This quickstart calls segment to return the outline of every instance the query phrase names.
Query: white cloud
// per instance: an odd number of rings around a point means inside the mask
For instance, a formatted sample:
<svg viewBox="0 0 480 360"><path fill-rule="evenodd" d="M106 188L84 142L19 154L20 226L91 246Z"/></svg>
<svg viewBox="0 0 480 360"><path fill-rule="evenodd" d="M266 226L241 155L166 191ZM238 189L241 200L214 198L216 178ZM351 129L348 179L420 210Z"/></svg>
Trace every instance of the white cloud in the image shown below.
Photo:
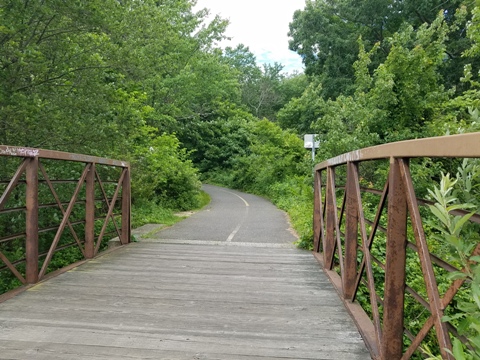
<svg viewBox="0 0 480 360"><path fill-rule="evenodd" d="M292 20L294 11L298 9L303 9L305 5L305 0L285 0L281 1L275 0L198 0L196 9L205 8L209 9L212 17L218 14L223 18L227 19L231 22L225 34L233 39L220 45L234 47L241 43L248 47L256 57L258 64L278 62L284 65L286 71L303 70L301 59L296 53L288 50L288 38L289 24Z"/></svg>

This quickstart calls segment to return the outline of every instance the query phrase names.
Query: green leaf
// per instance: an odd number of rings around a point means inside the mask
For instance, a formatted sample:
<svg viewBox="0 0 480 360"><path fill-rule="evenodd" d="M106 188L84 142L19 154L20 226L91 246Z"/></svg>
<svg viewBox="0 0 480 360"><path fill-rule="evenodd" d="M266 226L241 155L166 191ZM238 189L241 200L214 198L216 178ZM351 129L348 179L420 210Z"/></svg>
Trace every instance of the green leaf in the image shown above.
<svg viewBox="0 0 480 360"><path fill-rule="evenodd" d="M453 354L456 360L466 360L466 358L463 345L459 339L455 338L454 340L453 338Z"/></svg>
<svg viewBox="0 0 480 360"><path fill-rule="evenodd" d="M472 187L471 179L468 176L465 181L465 190L468 192L470 192Z"/></svg>
<svg viewBox="0 0 480 360"><path fill-rule="evenodd" d="M460 249L462 244L461 239L460 240L457 236L449 234L445 234L445 240L448 240L446 241L457 249L457 252L459 248Z"/></svg>
<svg viewBox="0 0 480 360"><path fill-rule="evenodd" d="M438 203L434 205L435 206L429 205L429 207L430 209L435 216L448 228L450 222L448 217L448 213L446 212L444 208L442 208Z"/></svg>
<svg viewBox="0 0 480 360"><path fill-rule="evenodd" d="M468 203L464 203L466 204L457 204L451 205L447 207L446 208L447 211L450 212L454 210L459 210L457 209L464 210L474 208L476 208L476 206L472 204Z"/></svg>
<svg viewBox="0 0 480 360"><path fill-rule="evenodd" d="M468 278L468 275L462 272L453 272L449 274L448 273L447 278L450 280L464 279Z"/></svg>
<svg viewBox="0 0 480 360"><path fill-rule="evenodd" d="M473 345L474 345L477 350L476 352L470 352L473 356L474 354L474 359L480 359L480 351L477 349L480 349L480 336L476 336L476 337L469 338L470 343Z"/></svg>
<svg viewBox="0 0 480 360"><path fill-rule="evenodd" d="M453 233L457 235L458 236L461 230L464 225L475 213L476 212L472 212L472 213L465 215L460 218L457 217L458 220L456 220L454 230L453 228Z"/></svg>
<svg viewBox="0 0 480 360"><path fill-rule="evenodd" d="M475 304L468 302L462 302L458 304L458 308L464 312L469 314L474 313L478 310L478 306Z"/></svg>
<svg viewBox="0 0 480 360"><path fill-rule="evenodd" d="M478 309L479 311L480 309L480 286L478 283L474 282L471 285L473 299L477 305ZM473 280L477 280L479 279L475 279Z"/></svg>
<svg viewBox="0 0 480 360"><path fill-rule="evenodd" d="M443 322L447 322L458 319L466 317L464 313L456 313L458 314L450 315L446 315L442 317L442 320Z"/></svg>

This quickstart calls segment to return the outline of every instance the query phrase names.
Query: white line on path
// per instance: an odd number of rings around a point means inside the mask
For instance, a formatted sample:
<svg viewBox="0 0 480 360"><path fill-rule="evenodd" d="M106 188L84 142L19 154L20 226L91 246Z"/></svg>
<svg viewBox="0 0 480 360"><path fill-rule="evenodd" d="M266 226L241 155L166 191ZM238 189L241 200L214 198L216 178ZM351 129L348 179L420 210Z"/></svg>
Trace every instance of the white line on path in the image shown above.
<svg viewBox="0 0 480 360"><path fill-rule="evenodd" d="M237 194L234 193L229 191L223 190L224 191L228 193L232 194L238 197L239 198L245 203L246 209L245 215L243 219L238 225L232 232L228 237L226 240L226 242L231 242L237 233L240 229L245 219L248 212L249 203L242 197Z"/></svg>
<svg viewBox="0 0 480 360"><path fill-rule="evenodd" d="M223 190L226 192L234 195L241 199L245 204L247 208L248 206L249 208L249 203L242 197L235 193L228 191Z"/></svg>
<svg viewBox="0 0 480 360"><path fill-rule="evenodd" d="M231 242L233 238L234 238L236 234L239 230L242 224L241 222L229 236L226 241L227 242Z"/></svg>

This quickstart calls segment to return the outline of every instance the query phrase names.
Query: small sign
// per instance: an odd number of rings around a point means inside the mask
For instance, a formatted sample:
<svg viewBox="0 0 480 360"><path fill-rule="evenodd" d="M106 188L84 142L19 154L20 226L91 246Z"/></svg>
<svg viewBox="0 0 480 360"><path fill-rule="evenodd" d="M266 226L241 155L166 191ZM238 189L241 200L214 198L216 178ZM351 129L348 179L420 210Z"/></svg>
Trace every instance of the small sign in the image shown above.
<svg viewBox="0 0 480 360"><path fill-rule="evenodd" d="M304 148L308 149L312 149L314 144L314 148L319 148L320 144L320 141L315 141L315 137L319 135L315 134L305 134L304 137Z"/></svg>

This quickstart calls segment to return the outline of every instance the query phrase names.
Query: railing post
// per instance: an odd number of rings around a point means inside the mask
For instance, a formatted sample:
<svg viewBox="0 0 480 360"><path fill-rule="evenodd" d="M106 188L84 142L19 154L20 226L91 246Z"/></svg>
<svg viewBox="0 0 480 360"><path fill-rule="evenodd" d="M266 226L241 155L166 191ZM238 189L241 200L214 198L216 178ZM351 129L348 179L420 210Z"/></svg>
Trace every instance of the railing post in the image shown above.
<svg viewBox="0 0 480 360"><path fill-rule="evenodd" d="M95 163L91 163L90 168L86 176L86 198L85 239L85 258L90 259L94 257L95 249L94 241L95 235L94 231L95 219Z"/></svg>
<svg viewBox="0 0 480 360"><path fill-rule="evenodd" d="M405 277L407 234L407 202L405 188L403 182L398 159L391 158L390 161L388 204L388 214L385 279L382 353L384 359L397 359L401 358L403 351L404 311Z"/></svg>
<svg viewBox="0 0 480 360"><path fill-rule="evenodd" d="M314 171L314 214L313 218L314 224L314 252L320 252L321 242L321 233L323 230L323 218L321 192L321 171Z"/></svg>
<svg viewBox="0 0 480 360"><path fill-rule="evenodd" d="M354 176L354 172L358 172L358 164L350 162L347 165L346 199L346 213L345 236L344 274L342 278L343 284L344 298L350 300L354 299L356 285L357 269L357 257L358 235L358 226L359 222L358 213L358 201L355 190L356 188L355 179L359 177Z"/></svg>
<svg viewBox="0 0 480 360"><path fill-rule="evenodd" d="M38 245L38 169L39 160L38 157L32 157L27 160L26 173L26 283L33 284L38 282L38 275L39 271L38 266L38 256L39 252Z"/></svg>
<svg viewBox="0 0 480 360"><path fill-rule="evenodd" d="M121 244L127 244L130 242L131 228L131 195L130 172L130 168L129 166L125 168L125 174L122 185L122 221Z"/></svg>
<svg viewBox="0 0 480 360"><path fill-rule="evenodd" d="M334 258L335 240L335 226L336 228L335 219L336 219L335 212L337 212L337 205L335 201L335 169L329 166L327 170L326 203L326 218L325 222L326 226L326 230L325 243L323 244L324 256L324 265L328 270L332 270Z"/></svg>

